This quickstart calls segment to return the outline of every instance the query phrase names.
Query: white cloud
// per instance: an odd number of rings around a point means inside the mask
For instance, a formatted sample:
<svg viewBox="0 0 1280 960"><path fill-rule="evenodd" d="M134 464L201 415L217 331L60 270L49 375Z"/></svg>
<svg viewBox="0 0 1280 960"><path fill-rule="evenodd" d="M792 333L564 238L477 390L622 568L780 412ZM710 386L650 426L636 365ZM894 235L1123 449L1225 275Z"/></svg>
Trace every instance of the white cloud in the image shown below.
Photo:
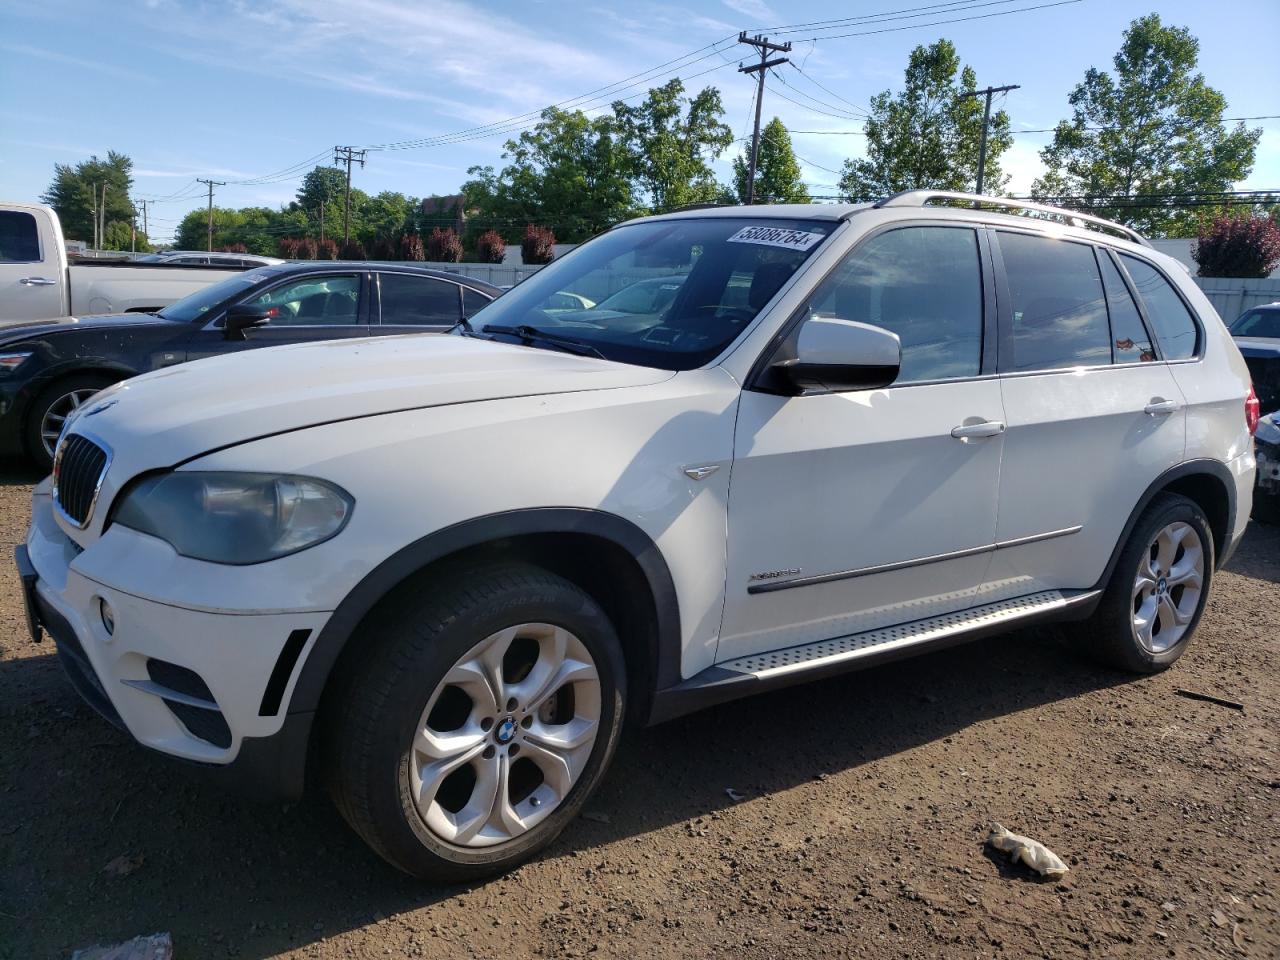
<svg viewBox="0 0 1280 960"><path fill-rule="evenodd" d="M80 58L24 44L0 43L0 50L16 55L37 58L64 65L119 77L134 81L151 82L151 78L139 72L94 60Z"/></svg>
<svg viewBox="0 0 1280 960"><path fill-rule="evenodd" d="M722 0L724 5L734 11L754 19L759 22L768 21L775 21L777 17L763 0Z"/></svg>
<svg viewBox="0 0 1280 960"><path fill-rule="evenodd" d="M1013 194L1024 195L1029 192L1032 182L1044 172L1044 166L1039 157L1039 152L1042 148L1042 144L1030 142L1029 138L1016 137L1011 147L1000 158L1001 169L1011 177L1006 189Z"/></svg>

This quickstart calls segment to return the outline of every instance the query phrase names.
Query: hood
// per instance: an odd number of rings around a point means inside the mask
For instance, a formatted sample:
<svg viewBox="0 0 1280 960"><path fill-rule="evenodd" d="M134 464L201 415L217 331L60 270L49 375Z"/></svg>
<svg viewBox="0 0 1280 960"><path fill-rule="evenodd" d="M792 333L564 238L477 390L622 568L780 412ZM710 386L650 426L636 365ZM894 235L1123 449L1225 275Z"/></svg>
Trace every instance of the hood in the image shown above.
<svg viewBox="0 0 1280 960"><path fill-rule="evenodd" d="M671 371L633 366L546 350L458 336L413 334L369 339L329 341L259 349L170 367L122 382L98 395L71 423L72 431L90 434L110 446L122 475L173 465L212 450L266 436L330 422L433 406L546 394L648 385L671 378Z"/></svg>
<svg viewBox="0 0 1280 960"><path fill-rule="evenodd" d="M0 343L44 335L62 330L86 328L115 328L174 323L155 314L134 312L121 314L93 315L78 317L74 316L36 321L0 321Z"/></svg>
<svg viewBox="0 0 1280 960"><path fill-rule="evenodd" d="M1234 337L1234 342L1244 356L1260 357L1273 356L1280 357L1280 339L1274 338L1246 337Z"/></svg>

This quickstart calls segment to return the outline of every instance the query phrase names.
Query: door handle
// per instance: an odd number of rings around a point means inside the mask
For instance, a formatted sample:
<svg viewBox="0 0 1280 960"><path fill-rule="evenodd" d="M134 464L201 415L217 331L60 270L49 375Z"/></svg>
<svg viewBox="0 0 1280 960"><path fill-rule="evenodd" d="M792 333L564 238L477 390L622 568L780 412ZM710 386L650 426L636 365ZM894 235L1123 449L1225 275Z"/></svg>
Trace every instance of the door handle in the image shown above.
<svg viewBox="0 0 1280 960"><path fill-rule="evenodd" d="M56 284L55 280L42 277L26 277L19 280L19 284L30 286L50 286Z"/></svg>
<svg viewBox="0 0 1280 960"><path fill-rule="evenodd" d="M1005 422L988 420L954 427L950 433L952 437L964 441L972 439L990 438L1003 433L1006 428Z"/></svg>
<svg viewBox="0 0 1280 960"><path fill-rule="evenodd" d="M1175 412L1179 409L1179 405L1177 401L1155 398L1144 407L1144 412L1149 415L1154 417L1159 416L1166 416Z"/></svg>

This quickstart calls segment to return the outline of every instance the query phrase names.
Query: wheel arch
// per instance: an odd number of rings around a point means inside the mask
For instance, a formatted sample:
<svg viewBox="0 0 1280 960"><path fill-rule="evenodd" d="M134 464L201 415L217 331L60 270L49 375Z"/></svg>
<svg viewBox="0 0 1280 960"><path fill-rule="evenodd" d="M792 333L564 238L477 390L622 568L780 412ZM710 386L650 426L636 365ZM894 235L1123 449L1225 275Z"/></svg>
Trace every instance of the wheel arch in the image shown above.
<svg viewBox="0 0 1280 960"><path fill-rule="evenodd" d="M600 602L620 633L629 672L629 692L635 716L644 719L655 687L678 681L680 654L680 620L674 584L666 563L654 541L635 524L612 513L582 508L547 508L501 512L461 522L415 541L382 562L350 591L324 626L304 662L288 706L288 714L313 713L318 710L335 669L344 659L360 655L352 643L366 619L399 591L413 588L420 579L449 569L487 561L508 559L536 563L578 584Z"/></svg>
<svg viewBox="0 0 1280 960"><path fill-rule="evenodd" d="M30 417L34 414L37 402L50 388L76 377L89 376L101 377L115 383L137 375L137 371L116 362L104 360L100 362L84 361L52 368L25 386L19 399L16 420L23 445L29 446Z"/></svg>
<svg viewBox="0 0 1280 960"><path fill-rule="evenodd" d="M1162 473L1145 491L1132 511L1114 548L1103 573L1096 586L1103 589L1109 583L1120 555L1140 517L1156 496L1162 493L1176 493L1187 497L1197 503L1207 516L1214 542L1215 570L1226 560L1237 507L1234 482L1230 472L1225 465L1215 460L1199 459L1182 463Z"/></svg>

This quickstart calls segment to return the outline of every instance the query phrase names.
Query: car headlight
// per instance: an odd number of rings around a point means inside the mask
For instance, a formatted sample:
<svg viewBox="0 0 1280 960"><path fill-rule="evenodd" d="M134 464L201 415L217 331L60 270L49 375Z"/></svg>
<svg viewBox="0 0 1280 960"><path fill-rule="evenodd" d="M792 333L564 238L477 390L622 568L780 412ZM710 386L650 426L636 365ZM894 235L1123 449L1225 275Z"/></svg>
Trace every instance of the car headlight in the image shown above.
<svg viewBox="0 0 1280 960"><path fill-rule="evenodd" d="M16 352L0 353L0 375L8 374L14 371L19 367L31 356L33 351Z"/></svg>
<svg viewBox="0 0 1280 960"><path fill-rule="evenodd" d="M301 476L255 473L178 471L144 478L129 490L115 512L114 522L168 542L181 555L210 562L239 565L259 563L292 554L328 540L343 529L354 507L354 500L341 488L322 480Z"/></svg>

